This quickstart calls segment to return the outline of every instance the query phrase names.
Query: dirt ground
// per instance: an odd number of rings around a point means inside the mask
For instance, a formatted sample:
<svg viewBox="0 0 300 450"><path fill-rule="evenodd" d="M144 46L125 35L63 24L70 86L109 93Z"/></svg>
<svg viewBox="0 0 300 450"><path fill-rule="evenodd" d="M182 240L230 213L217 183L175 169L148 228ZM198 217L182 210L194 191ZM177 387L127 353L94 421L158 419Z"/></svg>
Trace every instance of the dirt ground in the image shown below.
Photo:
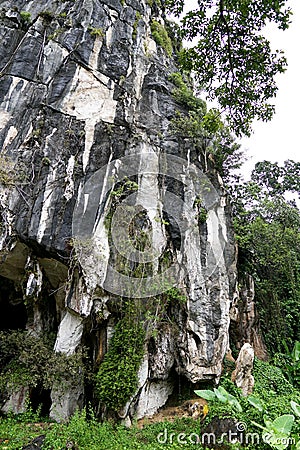
<svg viewBox="0 0 300 450"><path fill-rule="evenodd" d="M162 408L159 412L150 417L143 418L138 421L138 427L142 428L146 425L159 422L166 421L171 422L178 418L189 417L196 419L198 419L205 416L205 411L203 411L203 407L207 404L206 400L199 398L185 401L182 405L178 406L174 406L166 407Z"/></svg>

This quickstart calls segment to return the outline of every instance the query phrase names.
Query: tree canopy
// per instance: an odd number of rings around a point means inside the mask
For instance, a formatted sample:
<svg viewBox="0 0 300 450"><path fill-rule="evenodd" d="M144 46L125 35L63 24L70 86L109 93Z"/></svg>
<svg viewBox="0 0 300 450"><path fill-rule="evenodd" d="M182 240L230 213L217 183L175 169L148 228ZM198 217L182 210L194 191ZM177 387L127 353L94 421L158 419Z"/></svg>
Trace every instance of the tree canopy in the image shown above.
<svg viewBox="0 0 300 450"><path fill-rule="evenodd" d="M250 134L251 130L251 123L256 119L267 121L271 119L274 113L274 106L269 101L276 95L277 89L275 78L276 74L286 71L287 62L281 50L272 51L269 40L263 35L263 30L268 23L274 23L279 29L286 30L290 24L291 9L285 6L288 0L198 0L198 8L187 13L181 18L181 37L189 41L196 39L197 43L189 48L182 49L179 56L183 68L194 71L199 87L207 92L210 99L217 99L222 110L226 112L228 122L237 135ZM184 10L185 0L166 0L165 4L168 11L176 16L181 16Z"/></svg>

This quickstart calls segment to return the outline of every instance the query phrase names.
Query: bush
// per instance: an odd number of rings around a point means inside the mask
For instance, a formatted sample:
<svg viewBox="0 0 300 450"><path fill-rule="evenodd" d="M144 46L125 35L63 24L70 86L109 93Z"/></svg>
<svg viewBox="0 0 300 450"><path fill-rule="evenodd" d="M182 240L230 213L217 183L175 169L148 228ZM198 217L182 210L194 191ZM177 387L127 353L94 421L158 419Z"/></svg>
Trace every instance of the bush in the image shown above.
<svg viewBox="0 0 300 450"><path fill-rule="evenodd" d="M207 109L205 101L195 96L193 91L189 85L189 80L184 80L184 76L179 72L173 72L169 77L169 79L176 87L173 92L174 99L186 107L190 110L197 112L202 116L198 117L198 121L203 117Z"/></svg>
<svg viewBox="0 0 300 450"><path fill-rule="evenodd" d="M151 30L152 36L156 43L163 48L169 57L172 55L173 51L172 42L164 26L160 23L154 20L153 20L151 24Z"/></svg>
<svg viewBox="0 0 300 450"><path fill-rule="evenodd" d="M141 363L144 353L144 343L145 333L142 327L139 323L135 323L126 316L117 323L117 324L107 352L96 376L96 394L100 402L108 408L116 411L126 404L126 403L135 392L138 386L138 378L137 373Z"/></svg>
<svg viewBox="0 0 300 450"><path fill-rule="evenodd" d="M69 383L78 384L84 373L84 369L82 360L83 354L77 354L70 356L60 353L53 352L53 341L49 336L45 336L38 338L21 329L12 331L0 332L0 391L5 392L9 392L21 386L35 387L39 385L45 389L49 389L56 383L68 382Z"/></svg>

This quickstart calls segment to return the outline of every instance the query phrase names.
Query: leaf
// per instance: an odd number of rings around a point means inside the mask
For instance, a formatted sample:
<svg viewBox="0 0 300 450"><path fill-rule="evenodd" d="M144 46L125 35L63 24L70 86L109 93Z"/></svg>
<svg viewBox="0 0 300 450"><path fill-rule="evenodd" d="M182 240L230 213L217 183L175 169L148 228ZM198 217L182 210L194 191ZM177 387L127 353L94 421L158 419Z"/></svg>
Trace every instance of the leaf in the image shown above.
<svg viewBox="0 0 300 450"><path fill-rule="evenodd" d="M291 432L292 428L295 418L293 415L283 415L279 417L278 417L274 420L272 424L272 428L277 432L279 433L283 433L288 435Z"/></svg>
<svg viewBox="0 0 300 450"><path fill-rule="evenodd" d="M232 394L229 394L225 388L221 386L220 385L217 389L217 390L220 394L226 398L228 398L230 396L234 398L236 398L230 395Z"/></svg>
<svg viewBox="0 0 300 450"><path fill-rule="evenodd" d="M248 402L254 407L261 412L263 412L265 409L264 403L257 397L251 395L247 397Z"/></svg>
<svg viewBox="0 0 300 450"><path fill-rule="evenodd" d="M215 393L211 390L195 390L194 393L200 397L206 400L211 401L215 400L216 397Z"/></svg>
<svg viewBox="0 0 300 450"><path fill-rule="evenodd" d="M282 450L286 449L289 445L288 435L287 435L283 433L277 433L271 430L269 430L262 433L262 437L263 441L272 447L278 450Z"/></svg>
<svg viewBox="0 0 300 450"><path fill-rule="evenodd" d="M229 400L229 404L233 406L237 411L242 412L243 410L241 404L237 401L239 400L235 399L233 400Z"/></svg>
<svg viewBox="0 0 300 450"><path fill-rule="evenodd" d="M300 342L298 341L296 341L293 348L292 353L292 357L295 362L300 360Z"/></svg>
<svg viewBox="0 0 300 450"><path fill-rule="evenodd" d="M300 405L293 401L290 402L290 403L293 410L295 414L299 417L300 417Z"/></svg>
<svg viewBox="0 0 300 450"><path fill-rule="evenodd" d="M214 392L217 399L218 400L222 403L227 403L228 401L226 393L226 390L225 392L225 396L222 392L222 389L218 388L219 389L214 388Z"/></svg>
<svg viewBox="0 0 300 450"><path fill-rule="evenodd" d="M266 427L268 430L272 430L272 428L273 422L266 417L264 415L264 420Z"/></svg>

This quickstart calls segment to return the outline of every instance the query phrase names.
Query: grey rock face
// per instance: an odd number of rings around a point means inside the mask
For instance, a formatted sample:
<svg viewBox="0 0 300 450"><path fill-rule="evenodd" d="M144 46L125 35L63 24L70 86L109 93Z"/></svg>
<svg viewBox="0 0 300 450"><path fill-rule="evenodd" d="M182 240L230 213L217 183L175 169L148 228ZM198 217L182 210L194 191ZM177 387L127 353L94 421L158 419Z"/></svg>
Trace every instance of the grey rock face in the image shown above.
<svg viewBox="0 0 300 450"><path fill-rule="evenodd" d="M259 323L259 319L255 302L255 287L253 278L248 274L243 274L240 281L240 288L233 300L230 312L231 323L230 328L230 335L231 340L235 345L237 349L241 350L241 349L245 343L249 343L253 348L256 356L263 360L268 360L268 353L265 345L263 341Z"/></svg>
<svg viewBox="0 0 300 450"><path fill-rule="evenodd" d="M93 0L32 2L20 1L1 1L3 37L0 52L1 69L0 88L1 149L0 160L8 175L1 175L0 210L2 222L0 277L24 287L24 301L33 300L35 305L28 318L27 328L38 335L47 331L56 331L55 351L73 354L84 344L90 346L93 362L99 365L109 345L109 341L119 317L118 303L124 298L140 299L150 312L142 317L148 332L145 347L145 358L139 374L139 389L126 407L125 415L141 417L152 414L166 402L174 386L176 373L193 383L206 379L220 378L222 361L228 347L229 311L235 284L235 248L227 199L220 180L212 168L208 169L205 153L199 155L191 142L178 139L172 130L171 121L180 107L174 100L169 75L178 69L151 37L150 25L154 13L146 1ZM53 387L51 415L58 420L66 418L83 402L84 386L62 390ZM165 301L164 309L153 301L174 286L181 295ZM141 236L146 240L139 247L125 246L126 232L131 229L137 243ZM207 209L206 221L199 221L199 202ZM49 299L55 300L54 309L43 305ZM30 19L26 22L20 11L30 12ZM142 264L144 268L142 276L133 275ZM96 314L98 319L96 328L91 325Z"/></svg>

